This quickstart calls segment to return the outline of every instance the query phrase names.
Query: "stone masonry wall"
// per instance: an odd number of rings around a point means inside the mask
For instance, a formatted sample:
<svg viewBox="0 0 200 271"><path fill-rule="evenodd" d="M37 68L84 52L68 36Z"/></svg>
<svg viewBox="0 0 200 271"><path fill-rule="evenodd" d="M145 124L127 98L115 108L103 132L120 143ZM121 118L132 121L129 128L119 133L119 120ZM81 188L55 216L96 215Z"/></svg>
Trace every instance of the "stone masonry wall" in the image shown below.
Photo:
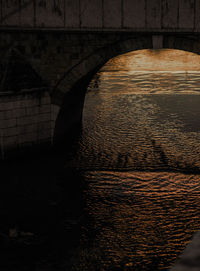
<svg viewBox="0 0 200 271"><path fill-rule="evenodd" d="M165 31L183 31L187 30L200 32L200 0L105 0L31 0L0 0L0 27L15 27L38 28L53 28L74 29L78 29L82 30L87 29L101 29L99 30L119 29L123 30L128 29L140 31L144 29L148 31L153 29Z"/></svg>
<svg viewBox="0 0 200 271"><path fill-rule="evenodd" d="M48 92L39 90L33 90L29 91L23 91L17 94L11 93L1 93L0 96L0 154L1 158L5 158L9 150L20 149L24 147L28 147L45 143L50 143L52 136L51 109L51 100Z"/></svg>
<svg viewBox="0 0 200 271"><path fill-rule="evenodd" d="M2 89L0 93L0 157L5 156L6 150L10 149L19 148L44 142L53 142L53 137L55 124L60 107L63 103L66 94L71 90L74 85L107 61L114 56L134 50L154 48L154 40L161 40L159 47L184 50L200 54L200 34L163 34L161 39L153 39L154 35L147 33L143 35L136 33L126 32L104 33L96 32L86 33L82 32L78 33L61 32L53 31L45 31L40 33L36 31L2 31L0 37L0 81ZM5 92L4 87L6 74L6 63L7 64L13 72L12 57L10 60L10 66L7 63L7 56L11 49L16 51L18 56L23 56L22 61L15 68L20 70L22 63L28 63L31 71L44 81L47 88L52 90L50 99L48 91L35 89L30 85L31 91L23 91L19 90L19 93ZM74 118L74 114L69 110L68 115L66 119ZM24 69L19 77L23 83ZM78 97L74 94L77 99L77 105L79 102ZM81 83L79 88L82 89ZM69 105L74 103L68 102Z"/></svg>

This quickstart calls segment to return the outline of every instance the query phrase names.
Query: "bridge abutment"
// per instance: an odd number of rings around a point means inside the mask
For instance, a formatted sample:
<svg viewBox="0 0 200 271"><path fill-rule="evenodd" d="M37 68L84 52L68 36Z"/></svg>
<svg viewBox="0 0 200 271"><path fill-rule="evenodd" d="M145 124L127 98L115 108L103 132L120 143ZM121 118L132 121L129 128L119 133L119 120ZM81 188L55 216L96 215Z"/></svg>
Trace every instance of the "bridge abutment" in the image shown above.
<svg viewBox="0 0 200 271"><path fill-rule="evenodd" d="M53 128L53 123L51 99L48 91L44 89L39 89L41 90L22 91L18 93L14 93L10 92L0 93L0 138L1 160L9 156L9 153L18 152L25 148L29 148L38 145L51 144L52 132Z"/></svg>

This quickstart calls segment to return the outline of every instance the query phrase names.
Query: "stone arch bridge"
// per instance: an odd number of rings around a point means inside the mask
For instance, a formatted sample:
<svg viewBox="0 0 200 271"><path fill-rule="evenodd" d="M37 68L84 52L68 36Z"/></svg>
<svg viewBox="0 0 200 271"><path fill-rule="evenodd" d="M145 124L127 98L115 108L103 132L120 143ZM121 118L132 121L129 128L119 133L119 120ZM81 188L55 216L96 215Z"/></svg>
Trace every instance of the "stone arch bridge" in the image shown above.
<svg viewBox="0 0 200 271"><path fill-rule="evenodd" d="M160 49L164 48L185 50L198 54L200 53L200 0L0 0L0 158L4 159L8 154L10 150L19 150L23 148L52 143L58 141L64 136L72 133L72 128L81 122L84 99L87 85L97 70L111 58L130 51L144 49ZM198 246L199 248L199 237L198 235L190 247L198 253L186 253L186 260L192 267L183 267L181 262L172 270L194 270L199 261ZM190 256L194 254L194 259Z"/></svg>
<svg viewBox="0 0 200 271"><path fill-rule="evenodd" d="M78 0L0 0L0 146L1 158L5 157L8 150L58 141L64 136L71 133L72 127L81 122L82 112L86 87L97 70L111 58L130 51L144 49L157 49L168 48L184 50L200 54L200 0Z"/></svg>

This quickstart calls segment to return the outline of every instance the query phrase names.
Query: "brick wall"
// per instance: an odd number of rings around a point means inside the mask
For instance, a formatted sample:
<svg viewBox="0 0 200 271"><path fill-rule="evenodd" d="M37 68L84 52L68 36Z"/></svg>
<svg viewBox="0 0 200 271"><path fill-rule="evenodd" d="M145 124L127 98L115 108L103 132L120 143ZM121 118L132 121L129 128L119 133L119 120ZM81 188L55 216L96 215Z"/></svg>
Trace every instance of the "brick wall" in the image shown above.
<svg viewBox="0 0 200 271"><path fill-rule="evenodd" d="M1 158L4 158L9 150L19 149L25 147L46 143L50 143L53 135L52 131L54 128L54 119L56 119L55 114L51 114L51 100L48 92L44 90L32 90L30 91L23 91L18 94L8 93L0 93L0 142Z"/></svg>

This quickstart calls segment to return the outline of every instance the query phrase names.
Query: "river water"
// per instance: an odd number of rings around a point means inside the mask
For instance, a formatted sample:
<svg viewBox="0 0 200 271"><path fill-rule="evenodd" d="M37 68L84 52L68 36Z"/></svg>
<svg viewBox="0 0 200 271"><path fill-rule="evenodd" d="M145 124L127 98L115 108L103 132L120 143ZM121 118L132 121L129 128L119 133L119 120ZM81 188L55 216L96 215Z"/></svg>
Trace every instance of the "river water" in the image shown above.
<svg viewBox="0 0 200 271"><path fill-rule="evenodd" d="M194 232L199 231L200 219L200 178L199 174L200 162L200 90L199 86L200 76L199 71L164 70L150 70L132 71L131 67L126 64L131 62L129 56L124 59L119 58L112 60L97 73L89 85L85 101L82 133L71 156L66 162L66 168L70 167L80 171L85 185L83 192L84 203L83 216L87 218L82 220L80 231L80 241L72 260L72 270L167 270L191 239Z"/></svg>
<svg viewBox="0 0 200 271"><path fill-rule="evenodd" d="M192 56L184 58L184 61L175 63L175 59L181 57L176 50L170 58L168 53L154 56L156 52L149 51L139 54L135 53L111 60L96 74L88 87L84 108L82 132L72 147L70 152L66 151L62 157L57 156L59 166L55 168L55 159L37 158L29 162L17 161L5 168L5 177L0 182L1 222L0 228L1 254L0 269L8 271L99 271L149 270L153 271L166 270L174 263L194 234L200 227L200 116L200 75L198 68L200 61ZM161 64L161 59L165 59L165 70ZM193 69L189 69L188 63L193 63Z"/></svg>

